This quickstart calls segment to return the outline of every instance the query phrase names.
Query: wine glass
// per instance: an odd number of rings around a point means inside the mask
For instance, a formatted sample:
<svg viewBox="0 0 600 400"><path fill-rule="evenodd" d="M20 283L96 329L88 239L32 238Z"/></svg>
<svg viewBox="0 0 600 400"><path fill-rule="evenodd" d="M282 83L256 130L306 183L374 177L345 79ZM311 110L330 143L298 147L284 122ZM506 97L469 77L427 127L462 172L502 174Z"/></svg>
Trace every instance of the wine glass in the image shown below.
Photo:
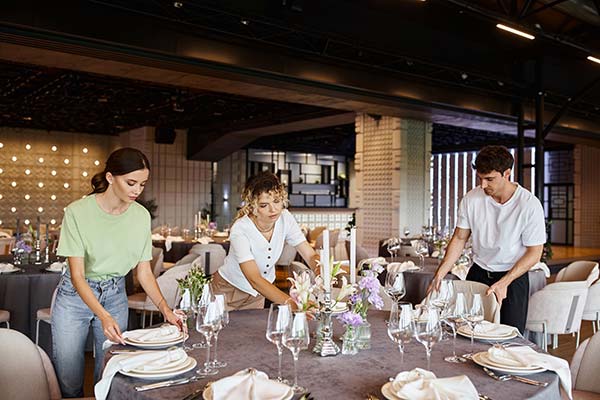
<svg viewBox="0 0 600 400"><path fill-rule="evenodd" d="M393 238L389 238L386 242L387 250L389 252L393 262L395 261L395 257L397 253L397 252L400 248L400 240L397 238L391 237Z"/></svg>
<svg viewBox="0 0 600 400"><path fill-rule="evenodd" d="M452 363L463 363L467 361L465 358L456 355L456 337L458 324L462 322L467 309L466 305L466 301L463 293L457 293L453 304L450 304L443 316L443 322L447 324L452 330L453 338L453 342L452 346L454 355L445 357L444 361Z"/></svg>
<svg viewBox="0 0 600 400"><path fill-rule="evenodd" d="M203 285L202 290L200 297L196 306L198 310L202 308L206 308L208 304L214 300L214 297L211 289L210 284L207 283ZM206 348L209 344L200 342L192 345L193 348Z"/></svg>
<svg viewBox="0 0 600 400"><path fill-rule="evenodd" d="M404 352L404 343L410 342L414 332L413 312L411 303L402 303L404 304L393 303L391 309L387 329L388 335L393 342L397 344L401 355L401 364L403 364Z"/></svg>
<svg viewBox="0 0 600 400"><path fill-rule="evenodd" d="M468 359L472 358L474 351L474 334L476 327L484 318L484 310L480 293L476 293L472 295L472 301L470 309L466 312L465 316L465 320L468 324L471 330L471 348L470 352L462 356Z"/></svg>
<svg viewBox="0 0 600 400"><path fill-rule="evenodd" d="M415 326L415 336L416 340L423 344L426 350L427 362L427 370L430 370L430 363L432 347L441 340L441 333L442 331L437 307L423 305L417 306L417 312Z"/></svg>
<svg viewBox="0 0 600 400"><path fill-rule="evenodd" d="M189 337L189 330L192 326L194 319L194 312L192 308L181 303L175 308L174 312L180 319L182 322L184 336L182 345L182 349L187 352L192 351L193 347L186 345L186 342Z"/></svg>
<svg viewBox="0 0 600 400"><path fill-rule="evenodd" d="M292 389L294 393L302 393L307 392L305 388L298 386L297 381L297 363L300 350L307 349L310 341L310 337L306 314L303 312L297 312L292 316L290 313L289 322L284 331L283 338L283 345L292 352L294 363L294 383Z"/></svg>
<svg viewBox="0 0 600 400"><path fill-rule="evenodd" d="M426 242L422 240L418 240L415 244L415 250L417 254L420 259L420 265L422 271L424 267L424 258L429 255L429 250L427 242Z"/></svg>
<svg viewBox="0 0 600 400"><path fill-rule="evenodd" d="M405 280L403 272L397 271L399 270L387 270L386 277L384 287L384 292L396 303L405 296L406 292Z"/></svg>
<svg viewBox="0 0 600 400"><path fill-rule="evenodd" d="M218 305L215 301L211 301L206 307L199 307L196 322L196 328L197 332L202 333L206 340L206 348L207 350L206 361L203 368L196 370L199 376L204 377L217 374L219 371L211 367L210 362L210 345L212 337L220 322L221 317L219 311Z"/></svg>
<svg viewBox="0 0 600 400"><path fill-rule="evenodd" d="M218 361L217 356L218 340L218 336L220 332L229 322L229 314L226 308L225 303L225 296L221 294L218 294L214 296L215 300L218 306L218 310L220 317L220 322L216 328L214 332L214 340L213 361L209 364L214 368L222 368L228 365L226 362Z"/></svg>
<svg viewBox="0 0 600 400"><path fill-rule="evenodd" d="M454 296L454 288L451 280L442 280L440 284L439 290L433 290L430 294L429 299L429 303L439 309L441 314L443 314Z"/></svg>
<svg viewBox="0 0 600 400"><path fill-rule="evenodd" d="M410 234L410 228L407 226L406 225L403 229L403 233L405 237L408 237Z"/></svg>
<svg viewBox="0 0 600 400"><path fill-rule="evenodd" d="M290 322L291 310L290 306L286 304L280 304L272 303L270 306L269 311L266 335L267 340L276 345L278 354L278 373L277 380L280 382L287 383L287 381L281 377L281 371L283 347L283 335L287 326Z"/></svg>

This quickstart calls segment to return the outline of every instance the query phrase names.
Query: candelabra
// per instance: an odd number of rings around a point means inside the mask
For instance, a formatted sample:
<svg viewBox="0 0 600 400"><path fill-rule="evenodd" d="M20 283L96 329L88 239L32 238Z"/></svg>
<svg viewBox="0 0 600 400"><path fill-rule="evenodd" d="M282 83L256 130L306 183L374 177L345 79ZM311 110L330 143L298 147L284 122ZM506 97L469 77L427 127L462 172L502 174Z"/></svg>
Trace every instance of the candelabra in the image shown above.
<svg viewBox="0 0 600 400"><path fill-rule="evenodd" d="M323 357L328 356L335 356L341 351L333 339L332 318L331 320L332 312L331 292L330 289L325 291L324 298L324 303L319 312L319 317L320 321L319 326L319 330L317 333L317 341L313 351Z"/></svg>
<svg viewBox="0 0 600 400"><path fill-rule="evenodd" d="M41 264L42 264L41 253L41 241L39 240L35 240L35 259L34 264L38 265Z"/></svg>

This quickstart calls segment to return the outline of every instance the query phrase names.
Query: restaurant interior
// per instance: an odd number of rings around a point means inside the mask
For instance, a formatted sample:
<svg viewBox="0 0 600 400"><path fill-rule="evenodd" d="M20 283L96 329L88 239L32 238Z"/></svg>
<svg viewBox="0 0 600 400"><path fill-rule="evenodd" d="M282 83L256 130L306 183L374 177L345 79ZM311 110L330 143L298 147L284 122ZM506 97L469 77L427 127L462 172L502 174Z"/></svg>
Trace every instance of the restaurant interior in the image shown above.
<svg viewBox="0 0 600 400"><path fill-rule="evenodd" d="M299 354L284 351L283 364L290 386L273 380L281 375L281 358L264 332L271 320L270 300L264 310L230 311L213 354L227 363L208 379L191 367L153 375L116 368L117 374L95 385L93 335L86 343L84 397L120 399L267 398L269 376L273 399L344 399L471 398L456 387L473 387L476 399L600 399L600 385L594 375L600 366L600 173L600 2L596 0L335 0L316 2L304 0L95 0L73 1L5 0L0 3L0 387L0 399L63 399L53 366L52 312L58 284L69 267L57 252L66 206L91 194L90 178L102 170L110 153L125 146L141 150L150 162L150 177L138 201L151 214L152 271L170 309L181 308L185 281L197 267L204 279L213 276L231 254L229 237L248 179L263 171L272 172L286 188L290 210L311 248L326 260L317 279L297 248L287 244L275 265L275 287L293 294L304 275L326 291L321 297L313 292L316 311L309 313L310 341ZM475 325L447 323L440 341L423 350L416 332L410 342L392 335L390 327L402 304L433 304L428 289L458 223L461 199L481 184L473 166L479 150L488 145L504 145L515 159L509 178L538 198L544 210L547 238L540 261L529 270L529 308L526 331L488 336ZM352 308L351 298L336 298L348 284L362 291L371 273L379 277L382 304L370 303L367 343L353 347L353 332L330 301ZM484 298L485 322L499 326L501 305L465 279L475 254L468 244L448 274L453 295L443 304L456 304L456 292ZM134 270L126 276L130 331L160 329L163 317L141 286ZM521 356L513 369L494 365L495 352L511 353L507 337L546 359L528 365ZM216 343L183 353L199 367ZM402 274L402 296L389 292L389 275ZM113 367L120 345L106 351L105 374ZM464 363L445 360L460 351L473 355ZM189 342L211 341L191 326ZM146 390L139 387L171 379L181 381ZM329 272L341 262L341 273L329 283ZM178 341L148 347L157 354ZM37 354L24 354L37 345Z"/></svg>

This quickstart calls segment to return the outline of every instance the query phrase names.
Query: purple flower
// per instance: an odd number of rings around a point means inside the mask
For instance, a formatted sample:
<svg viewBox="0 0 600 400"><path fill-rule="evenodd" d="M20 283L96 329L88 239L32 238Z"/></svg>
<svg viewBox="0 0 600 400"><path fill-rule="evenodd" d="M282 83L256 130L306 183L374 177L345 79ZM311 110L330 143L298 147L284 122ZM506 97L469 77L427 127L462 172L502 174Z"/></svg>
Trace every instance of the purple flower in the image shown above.
<svg viewBox="0 0 600 400"><path fill-rule="evenodd" d="M362 278L358 284L360 289L366 289L368 290L370 294L377 293L378 293L380 288L380 284L378 280L371 271L368 271L367 275Z"/></svg>
<svg viewBox="0 0 600 400"><path fill-rule="evenodd" d="M339 321L345 325L355 327L359 326L363 323L363 319L359 314L352 312L349 311L342 314L337 317Z"/></svg>
<svg viewBox="0 0 600 400"><path fill-rule="evenodd" d="M382 309L384 305L382 298L380 297L378 293L371 293L368 297L368 299L369 303L373 305L377 309Z"/></svg>
<svg viewBox="0 0 600 400"><path fill-rule="evenodd" d="M355 293L350 296L349 295L349 300L351 304L355 304L361 300L362 299L362 295L360 292L356 292L358 293Z"/></svg>
<svg viewBox="0 0 600 400"><path fill-rule="evenodd" d="M20 240L15 243L15 247L19 250L21 250L26 253L30 253L32 250L32 246L31 246L26 242L22 240Z"/></svg>

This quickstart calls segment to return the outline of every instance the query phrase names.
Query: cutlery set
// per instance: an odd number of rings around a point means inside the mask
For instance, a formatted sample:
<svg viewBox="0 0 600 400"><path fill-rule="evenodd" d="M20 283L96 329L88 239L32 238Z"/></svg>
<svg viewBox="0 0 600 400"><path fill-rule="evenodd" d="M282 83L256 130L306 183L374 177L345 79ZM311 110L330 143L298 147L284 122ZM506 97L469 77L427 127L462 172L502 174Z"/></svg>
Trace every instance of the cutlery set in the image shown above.
<svg viewBox="0 0 600 400"><path fill-rule="evenodd" d="M543 382L523 377L514 375L507 374L503 375L498 375L490 369L483 367L483 370L491 377L496 380L500 381L515 380L520 382L538 386L546 387L548 384L547 382Z"/></svg>

